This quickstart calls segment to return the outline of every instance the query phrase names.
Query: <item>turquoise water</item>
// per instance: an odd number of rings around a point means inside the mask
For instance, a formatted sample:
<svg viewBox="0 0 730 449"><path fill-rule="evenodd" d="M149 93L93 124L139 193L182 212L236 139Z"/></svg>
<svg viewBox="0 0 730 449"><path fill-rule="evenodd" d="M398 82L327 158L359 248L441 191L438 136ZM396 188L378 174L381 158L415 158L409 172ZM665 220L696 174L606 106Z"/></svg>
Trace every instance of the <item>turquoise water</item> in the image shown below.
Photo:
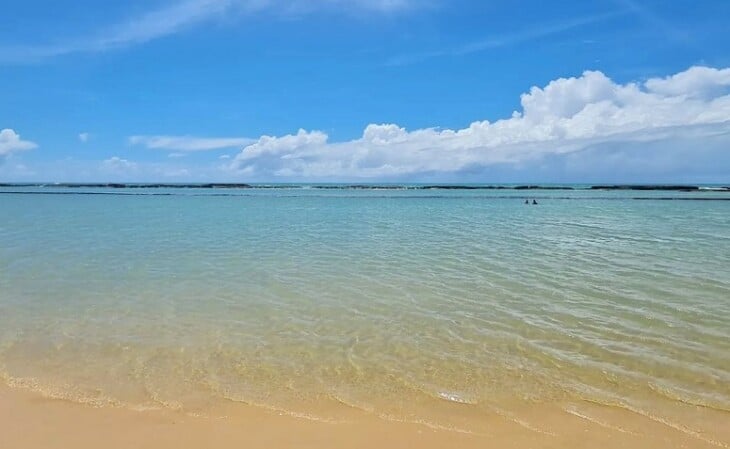
<svg viewBox="0 0 730 449"><path fill-rule="evenodd" d="M149 189L2 187L0 191L0 378L6 383L89 404L142 408L171 407L195 413L210 413L221 403L240 402L314 418L337 419L339 406L392 418L468 427L483 413L508 414L530 403L578 404L586 402L615 406L670 421L685 408L730 412L730 201L681 201L730 197L728 192L525 191L491 190ZM538 198L539 206L523 205L524 197Z"/></svg>

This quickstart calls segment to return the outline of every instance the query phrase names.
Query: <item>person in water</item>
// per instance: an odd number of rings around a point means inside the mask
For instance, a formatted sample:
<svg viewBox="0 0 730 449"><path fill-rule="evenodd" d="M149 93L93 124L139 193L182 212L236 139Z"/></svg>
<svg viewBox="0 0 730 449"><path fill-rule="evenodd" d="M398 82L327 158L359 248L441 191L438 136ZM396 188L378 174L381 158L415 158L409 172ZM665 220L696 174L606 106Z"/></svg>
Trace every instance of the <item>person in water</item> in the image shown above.
<svg viewBox="0 0 730 449"><path fill-rule="evenodd" d="M536 200L534 198L532 202L533 205L537 205L538 204Z"/></svg>
<svg viewBox="0 0 730 449"><path fill-rule="evenodd" d="M527 204L525 205L529 204L529 200L527 199L525 199L525 203L523 204Z"/></svg>

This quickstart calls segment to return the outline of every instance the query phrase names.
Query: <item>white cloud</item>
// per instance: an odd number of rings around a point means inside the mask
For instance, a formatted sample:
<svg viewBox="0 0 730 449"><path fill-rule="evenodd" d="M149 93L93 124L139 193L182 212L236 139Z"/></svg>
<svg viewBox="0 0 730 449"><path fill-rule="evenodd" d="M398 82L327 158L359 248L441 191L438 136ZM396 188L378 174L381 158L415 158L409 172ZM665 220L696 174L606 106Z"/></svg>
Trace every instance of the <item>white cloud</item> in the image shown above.
<svg viewBox="0 0 730 449"><path fill-rule="evenodd" d="M521 96L522 111L517 111L509 118L493 122L478 121L463 129L422 129L410 131L393 124L370 124L359 139L343 142L330 142L324 132L299 130L296 134L278 137L264 136L247 147L228 164L229 169L249 178L298 178L303 179L412 177L432 173L453 173L499 166L516 168L555 162L558 157L565 168L576 153L590 154L594 162L601 164L601 155L610 153L614 161L618 158L629 164L639 156L671 154L671 170L680 170L685 163L706 149L709 158L719 158L712 169L729 170L726 174L730 178L730 96L727 91L729 69L718 70L705 67L694 67L673 76L637 83L617 84L599 71L586 71L580 77L556 79L543 88L535 87ZM632 155L616 150L621 146L632 149Z"/></svg>
<svg viewBox="0 0 730 449"><path fill-rule="evenodd" d="M132 136L128 139L131 145L143 145L150 149L171 150L178 152L186 152L205 151L239 147L250 144L255 141L254 139L239 137L204 137L182 136Z"/></svg>
<svg viewBox="0 0 730 449"><path fill-rule="evenodd" d="M83 143L89 142L88 141L91 135L87 132L83 132L78 134L78 139Z"/></svg>
<svg viewBox="0 0 730 449"><path fill-rule="evenodd" d="M205 22L235 16L249 16L256 13L267 12L280 15L305 14L318 10L335 8L344 11L360 10L381 13L390 13L411 8L421 4L413 0L176 0L163 7L115 24L104 27L102 32L81 38L43 46L10 46L0 47L0 61L9 62L32 62L73 53L98 52L143 43L180 32Z"/></svg>
<svg viewBox="0 0 730 449"><path fill-rule="evenodd" d="M128 160L115 156L105 160L101 163L101 167L103 171L119 173L125 173L134 171L138 168L138 164Z"/></svg>
<svg viewBox="0 0 730 449"><path fill-rule="evenodd" d="M724 90L727 91L730 86L730 68L720 70L708 67L696 66L683 72L664 78L657 78L646 81L646 88L651 92L667 96L685 96L706 98L720 95Z"/></svg>
<svg viewBox="0 0 730 449"><path fill-rule="evenodd" d="M36 148L37 144L33 142L22 140L20 135L12 129L7 128L0 130L0 156L6 156L12 153Z"/></svg>

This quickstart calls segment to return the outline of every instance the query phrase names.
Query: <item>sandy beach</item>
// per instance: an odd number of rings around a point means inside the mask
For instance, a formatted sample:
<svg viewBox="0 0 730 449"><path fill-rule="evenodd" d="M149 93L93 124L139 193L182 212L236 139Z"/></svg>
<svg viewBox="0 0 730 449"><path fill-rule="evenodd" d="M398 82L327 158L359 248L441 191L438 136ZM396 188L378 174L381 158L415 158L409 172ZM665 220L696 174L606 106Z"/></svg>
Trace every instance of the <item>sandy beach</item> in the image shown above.
<svg viewBox="0 0 730 449"><path fill-rule="evenodd" d="M221 411L220 417L197 417L169 410L137 411L118 408L99 408L41 396L35 393L1 387L0 395L0 446L6 449L91 448L196 448L205 447L228 448L382 448L554 448L577 447L626 448L729 448L730 432L727 426L727 412L704 413L705 428L714 430L701 433L689 433L685 429L625 411L596 406L583 408L582 412L562 413L557 405L536 406L526 410L519 416L486 418L491 421L488 433L470 434L432 428L422 424L397 422L363 414L346 416L341 422L316 422L301 417L289 416L248 406L236 405Z"/></svg>

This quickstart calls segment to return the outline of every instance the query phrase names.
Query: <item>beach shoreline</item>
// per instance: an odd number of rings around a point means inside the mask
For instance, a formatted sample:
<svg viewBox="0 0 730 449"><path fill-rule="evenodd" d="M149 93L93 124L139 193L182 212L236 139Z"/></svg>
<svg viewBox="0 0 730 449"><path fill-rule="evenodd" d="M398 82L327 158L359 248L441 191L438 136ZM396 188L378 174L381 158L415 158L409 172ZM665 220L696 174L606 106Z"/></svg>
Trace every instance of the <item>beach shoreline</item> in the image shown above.
<svg viewBox="0 0 730 449"><path fill-rule="evenodd" d="M263 448L315 447L320 448L398 448L407 447L430 448L452 447L469 448L552 448L575 447L630 448L729 448L730 433L722 428L722 420L727 418L727 413L714 411L706 416L710 427L715 426L716 433L695 432L671 422L663 422L623 410L586 404L579 409L562 407L557 404L532 405L517 415L510 414L503 419L485 418L490 422L487 433L469 433L437 428L424 423L392 421L364 413L350 415L339 422L322 422L241 404L230 405L218 416L196 416L173 410L156 410L138 411L115 407L96 407L45 397L35 392L0 386L0 446L9 449L71 448L80 449L103 447L110 448L192 448L203 447L232 448L236 447Z"/></svg>

